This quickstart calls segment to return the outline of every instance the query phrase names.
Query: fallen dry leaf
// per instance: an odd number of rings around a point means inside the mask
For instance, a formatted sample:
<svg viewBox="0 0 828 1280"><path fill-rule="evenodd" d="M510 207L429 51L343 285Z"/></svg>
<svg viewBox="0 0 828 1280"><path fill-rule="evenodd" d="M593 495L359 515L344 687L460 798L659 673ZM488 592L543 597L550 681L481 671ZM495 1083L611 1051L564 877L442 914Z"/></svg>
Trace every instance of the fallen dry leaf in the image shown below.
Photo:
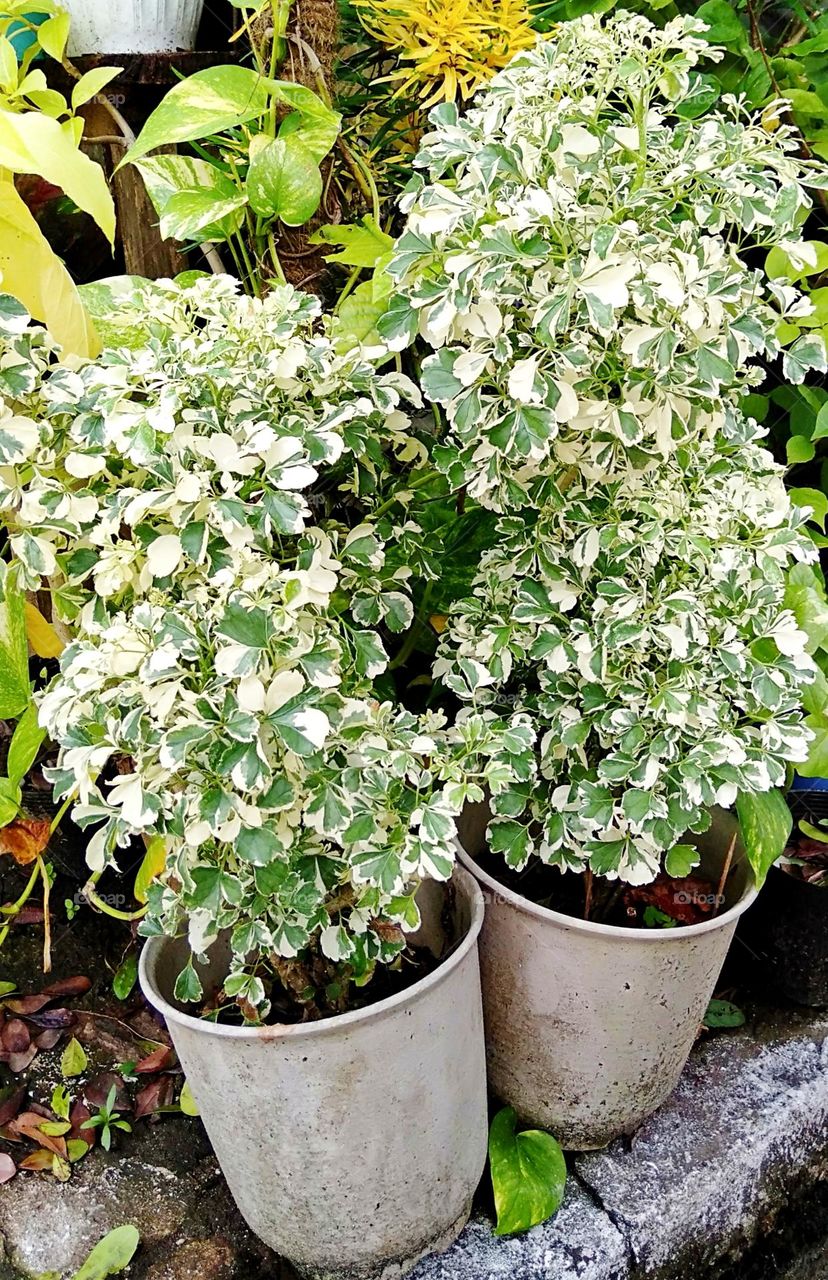
<svg viewBox="0 0 828 1280"><path fill-rule="evenodd" d="M50 1002L50 996L42 994L34 994L6 1000L3 1007L7 1010L24 1016L38 1012Z"/></svg>
<svg viewBox="0 0 828 1280"><path fill-rule="evenodd" d="M1 1129L17 1116L26 1098L26 1088L19 1088L9 1093L0 1100L0 1127Z"/></svg>
<svg viewBox="0 0 828 1280"><path fill-rule="evenodd" d="M19 818L0 830L0 853L10 854L19 865L24 866L33 862L47 847L51 832L51 822L46 819Z"/></svg>
<svg viewBox="0 0 828 1280"><path fill-rule="evenodd" d="M167 1106L172 1103L175 1090L173 1079L169 1076L163 1076L151 1082L137 1093L135 1099L135 1119L137 1120L152 1114L161 1107Z"/></svg>
<svg viewBox="0 0 828 1280"><path fill-rule="evenodd" d="M91 979L82 975L78 975L53 982L41 991L40 995L46 997L50 1000L58 998L71 998L86 994L90 989L92 985Z"/></svg>
<svg viewBox="0 0 828 1280"><path fill-rule="evenodd" d="M15 1074L19 1074L27 1069L37 1054L37 1048L33 1043L25 1052L18 1054L9 1054L7 1059L10 1070Z"/></svg>
<svg viewBox="0 0 828 1280"><path fill-rule="evenodd" d="M114 1109L120 1112L132 1110L132 1102L125 1083L120 1075L112 1072L104 1072L97 1076L84 1087L84 1100L95 1107L101 1107L107 1103L109 1093L113 1085L116 1087Z"/></svg>
<svg viewBox="0 0 828 1280"><path fill-rule="evenodd" d="M67 1143L77 1140L81 1140L91 1147L97 1141L98 1129L82 1129L82 1125L91 1118L91 1112L81 1099L77 1098L70 1109L70 1123L72 1127L66 1136Z"/></svg>
<svg viewBox="0 0 828 1280"><path fill-rule="evenodd" d="M63 1033L61 1029L55 1030L47 1030L40 1033L35 1039L35 1043L38 1049L46 1051L55 1047Z"/></svg>
<svg viewBox="0 0 828 1280"><path fill-rule="evenodd" d="M0 1040L4 1049L10 1054L22 1054L30 1047L31 1037L28 1027L21 1019L12 1019L5 1023L0 1034Z"/></svg>
<svg viewBox="0 0 828 1280"><path fill-rule="evenodd" d="M28 1138L47 1150L64 1158L67 1154L65 1139L61 1136L47 1134L42 1131L43 1118L32 1111L22 1113L7 1127L13 1132Z"/></svg>
<svg viewBox="0 0 828 1280"><path fill-rule="evenodd" d="M74 1025L76 1016L73 1012L65 1008L45 1010L39 1013L24 1015L27 1021L45 1030L63 1030Z"/></svg>
<svg viewBox="0 0 828 1280"><path fill-rule="evenodd" d="M152 1074L164 1070L172 1064L174 1054L170 1047L162 1045L137 1062L134 1069L136 1074Z"/></svg>
<svg viewBox="0 0 828 1280"><path fill-rule="evenodd" d="M8 1154L0 1152L0 1185L10 1180L16 1174L16 1167L14 1162Z"/></svg>
<svg viewBox="0 0 828 1280"><path fill-rule="evenodd" d="M47 1150L38 1150L25 1157L20 1163L18 1167L22 1170L33 1171L51 1171L54 1157L54 1153Z"/></svg>

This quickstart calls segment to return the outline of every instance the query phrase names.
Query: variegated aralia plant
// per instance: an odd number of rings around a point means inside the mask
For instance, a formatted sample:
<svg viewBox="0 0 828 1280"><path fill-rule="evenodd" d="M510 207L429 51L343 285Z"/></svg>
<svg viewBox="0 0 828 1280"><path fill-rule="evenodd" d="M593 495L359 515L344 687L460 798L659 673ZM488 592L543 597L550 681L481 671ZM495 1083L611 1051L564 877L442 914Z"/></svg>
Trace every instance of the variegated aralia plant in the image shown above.
<svg viewBox="0 0 828 1280"><path fill-rule="evenodd" d="M404 567L386 566L386 490L420 464L423 452L400 405L417 390L396 373L379 374L356 353L341 356L314 326L319 304L289 287L277 288L262 302L242 296L230 277L211 277L185 288L163 281L140 294L148 339L142 349L107 349L97 361L62 363L50 338L9 300L2 311L0 499L25 584L34 589L51 581L55 606L76 628L58 677L40 703L41 721L61 748L53 779L58 797L78 793L73 817L93 829L87 856L96 875L138 836L162 836L168 849L164 871L150 890L144 932L188 930L192 950L201 954L220 929L231 928L233 959L225 990L251 1017L268 1011L267 977L275 970L313 1015L346 1005L350 980L367 981L377 961L393 961L418 919L414 893L422 877L446 878L452 873L454 813L505 773L488 719L475 717L449 734L440 715L417 717L377 698L373 681L386 667L383 633L402 630L412 618ZM501 742L503 753L527 751L530 732L519 723ZM190 963L177 981L179 997L198 999L199 981ZM477 775L479 748L488 762Z"/></svg>
<svg viewBox="0 0 828 1280"><path fill-rule="evenodd" d="M436 670L467 703L525 714L538 733L539 790L520 781L492 799L491 843L518 868L535 852L547 862L642 884L660 871L687 875L696 856L682 836L709 826L708 806L737 800L759 880L784 843L747 822L759 802L773 820L787 812L776 787L807 748L800 693L814 675L803 635L784 606L786 564L815 556L770 455L755 442L761 433L739 410L742 394L763 380L756 358L781 355L776 326L809 306L796 289L768 279L750 263L748 249L781 245L794 254L809 203L803 183L825 184L825 174L794 156L795 143L773 108L753 119L732 99L699 118L694 67L710 51L693 19L680 19L659 30L644 18L622 13L603 22L591 17L563 25L550 40L513 60L462 119L450 106L435 109L417 164L426 171L405 197L409 223L388 269L400 291L379 327L396 346L421 335L436 351L423 362L423 389L445 412L449 427L437 461L452 485L501 514L495 544L484 558L470 598L457 605L441 641ZM827 367L823 341L805 335L783 353L790 381Z"/></svg>

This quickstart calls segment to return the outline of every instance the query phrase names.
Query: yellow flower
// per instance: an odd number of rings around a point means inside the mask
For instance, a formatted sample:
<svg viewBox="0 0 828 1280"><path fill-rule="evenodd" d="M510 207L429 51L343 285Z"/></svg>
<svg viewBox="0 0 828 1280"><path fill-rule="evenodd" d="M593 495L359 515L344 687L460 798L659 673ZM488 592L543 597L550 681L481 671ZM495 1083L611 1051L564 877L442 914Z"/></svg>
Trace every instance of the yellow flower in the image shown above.
<svg viewBox="0 0 828 1280"><path fill-rule="evenodd" d="M354 0L362 24L370 35L396 52L401 62L413 64L399 68L386 78L399 82L398 92L424 97L423 108L438 102L469 98L498 70L507 64L516 53L534 44L538 35L530 26L531 12L526 0Z"/></svg>

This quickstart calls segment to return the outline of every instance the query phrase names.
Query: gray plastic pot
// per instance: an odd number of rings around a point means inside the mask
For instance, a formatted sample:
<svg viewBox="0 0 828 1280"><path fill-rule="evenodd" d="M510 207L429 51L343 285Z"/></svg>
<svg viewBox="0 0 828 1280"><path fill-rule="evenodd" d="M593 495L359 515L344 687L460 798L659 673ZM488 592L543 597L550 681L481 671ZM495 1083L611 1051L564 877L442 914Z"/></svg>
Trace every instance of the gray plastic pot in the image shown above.
<svg viewBox="0 0 828 1280"><path fill-rule="evenodd" d="M449 886L425 884L419 899L424 922L418 941L447 956L437 969L404 992L357 1011L311 1023L244 1029L204 1022L183 1012L170 995L187 951L184 941L155 938L147 943L140 959L140 982L148 1001L164 1016L208 1134L235 1201L252 1230L303 1275L318 1280L391 1280L404 1274L426 1253L449 1246L465 1224L486 1159L487 1109L484 1042L477 944L483 917L483 896L472 878L458 867ZM228 956L218 954L215 946L208 966L198 966L207 995L218 989Z"/></svg>
<svg viewBox="0 0 828 1280"><path fill-rule="evenodd" d="M482 885L487 910L480 946L489 1079L492 1090L524 1120L550 1130L566 1149L598 1149L619 1135L632 1132L672 1092L685 1065L740 916L757 895L739 842L724 892L726 909L700 925L651 930L610 926L576 919L537 905L507 888L476 865L472 855L482 850L486 816L478 811L465 814L461 859ZM717 884L734 824L730 815L717 811L711 831L696 841L701 853L701 872Z"/></svg>

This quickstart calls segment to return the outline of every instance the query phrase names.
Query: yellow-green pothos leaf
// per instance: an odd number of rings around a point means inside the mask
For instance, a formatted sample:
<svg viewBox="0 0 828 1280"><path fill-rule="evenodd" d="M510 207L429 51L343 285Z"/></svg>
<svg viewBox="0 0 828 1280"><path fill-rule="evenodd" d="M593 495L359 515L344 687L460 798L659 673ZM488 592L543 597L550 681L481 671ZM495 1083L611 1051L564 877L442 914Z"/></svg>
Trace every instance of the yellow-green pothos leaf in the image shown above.
<svg viewBox="0 0 828 1280"><path fill-rule="evenodd" d="M515 1110L505 1106L492 1120L489 1137L489 1159L497 1218L495 1235L507 1235L526 1230L546 1220L555 1213L563 1200L566 1178L566 1166L562 1149L555 1138L540 1129L517 1132Z"/></svg>
<svg viewBox="0 0 828 1280"><path fill-rule="evenodd" d="M192 75L174 86L150 115L136 140L127 152L121 164L132 162L161 146L196 140L246 123L265 113L269 103L268 83L252 68L228 65L207 68Z"/></svg>
<svg viewBox="0 0 828 1280"><path fill-rule="evenodd" d="M243 208L248 200L230 178L216 166L200 158L165 154L136 161L151 200L161 220L161 232L164 237L223 241L240 228L244 219Z"/></svg>
<svg viewBox="0 0 828 1280"><path fill-rule="evenodd" d="M319 206L323 184L318 164L296 134L283 138L269 139L262 136L252 139L246 188L251 207L259 215L268 218L279 217L286 225L299 226L310 218Z"/></svg>
<svg viewBox="0 0 828 1280"><path fill-rule="evenodd" d="M753 871L756 887L762 886L770 868L785 849L792 829L792 817L782 791L775 789L762 793L740 792L737 798L736 807L743 842L748 860Z"/></svg>

